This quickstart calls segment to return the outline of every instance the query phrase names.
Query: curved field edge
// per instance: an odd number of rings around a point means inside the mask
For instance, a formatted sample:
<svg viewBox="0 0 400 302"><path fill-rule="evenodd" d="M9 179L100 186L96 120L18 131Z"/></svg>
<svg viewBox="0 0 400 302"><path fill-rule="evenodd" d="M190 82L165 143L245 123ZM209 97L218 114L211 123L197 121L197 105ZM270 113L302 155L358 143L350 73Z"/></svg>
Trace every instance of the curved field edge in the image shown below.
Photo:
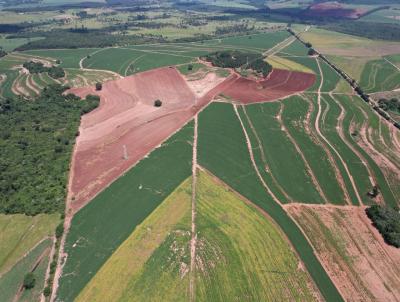
<svg viewBox="0 0 400 302"><path fill-rule="evenodd" d="M304 269L296 254L292 249L285 236L269 217L245 201L240 196L214 177L205 172L200 171L197 178L196 187L196 221L197 237L196 260L196 301L241 301L245 300L254 301L274 301L278 300L295 301L312 301L319 300L319 292L315 289L311 278Z"/></svg>
<svg viewBox="0 0 400 302"><path fill-rule="evenodd" d="M339 207L296 205L287 205L286 209L299 224L309 238L323 262L325 268L346 300L350 301L397 301L400 293L400 251L386 244L366 215L364 207Z"/></svg>
<svg viewBox="0 0 400 302"><path fill-rule="evenodd" d="M240 124L234 113L232 105L220 103L213 103L199 114L199 140L198 147L199 164L203 166L242 195L267 212L281 228L293 245L326 301L344 301L315 255L313 250L309 243L299 228L286 213L281 206L272 199L260 182L250 160L249 152L246 146L246 141Z"/></svg>
<svg viewBox="0 0 400 302"><path fill-rule="evenodd" d="M118 179L96 197L73 217L70 230L66 238L65 249L67 255L60 280L57 296L59 300L69 301L75 298L117 248L154 209L184 180L191 175L191 161L192 151L191 144L193 140L193 124L192 121L124 175Z"/></svg>
<svg viewBox="0 0 400 302"><path fill-rule="evenodd" d="M190 239L191 182L191 176L181 184L146 218L118 248L81 292L75 301L115 301L129 297L130 302L151 299L170 301L187 300L188 288L188 272L190 260L190 253L188 253L188 243ZM148 270L149 266L154 268L154 262L160 265L153 270ZM140 290L134 290L140 285Z"/></svg>

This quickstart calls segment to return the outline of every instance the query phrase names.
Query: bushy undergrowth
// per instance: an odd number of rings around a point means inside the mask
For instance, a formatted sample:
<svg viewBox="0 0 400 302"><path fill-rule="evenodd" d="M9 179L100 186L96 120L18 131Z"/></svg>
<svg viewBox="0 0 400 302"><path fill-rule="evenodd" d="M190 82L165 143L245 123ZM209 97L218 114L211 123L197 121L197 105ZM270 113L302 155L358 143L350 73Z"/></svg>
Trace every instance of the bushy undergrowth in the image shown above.
<svg viewBox="0 0 400 302"><path fill-rule="evenodd" d="M39 97L33 101L26 101L22 99L12 99L0 100L0 122L2 129L0 137L0 213L24 213L30 215L41 213L51 213L63 210L66 191L67 177L72 148L77 134L81 115L90 111L97 107L99 102L98 97L92 96L84 100L72 95L63 95L65 88L59 85L52 85L44 89Z"/></svg>
<svg viewBox="0 0 400 302"><path fill-rule="evenodd" d="M386 243L387 243L398 248L400 247L400 213L394 209L390 207L374 205L366 209L367 216L372 220L373 224L379 231L382 235Z"/></svg>
<svg viewBox="0 0 400 302"><path fill-rule="evenodd" d="M272 69L271 65L264 61L262 55L254 53L246 53L238 51L217 51L217 52L209 54L204 58L215 66L226 68L236 68L251 69L259 73L263 73L263 76L267 76Z"/></svg>

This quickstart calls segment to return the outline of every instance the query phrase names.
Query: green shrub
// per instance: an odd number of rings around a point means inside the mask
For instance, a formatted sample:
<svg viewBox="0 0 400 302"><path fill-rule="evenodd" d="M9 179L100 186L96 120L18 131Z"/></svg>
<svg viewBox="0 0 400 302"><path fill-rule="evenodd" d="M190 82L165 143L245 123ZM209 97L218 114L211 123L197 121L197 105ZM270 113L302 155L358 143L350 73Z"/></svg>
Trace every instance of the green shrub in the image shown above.
<svg viewBox="0 0 400 302"><path fill-rule="evenodd" d="M30 272L26 274L23 281L23 287L26 289L31 289L35 286L36 280L36 279L33 273L31 272Z"/></svg>
<svg viewBox="0 0 400 302"><path fill-rule="evenodd" d="M383 237L386 243L387 243L398 248L400 247L400 213L396 210L390 207L384 206L374 205L366 209L367 216L372 220L373 224L379 231Z"/></svg>

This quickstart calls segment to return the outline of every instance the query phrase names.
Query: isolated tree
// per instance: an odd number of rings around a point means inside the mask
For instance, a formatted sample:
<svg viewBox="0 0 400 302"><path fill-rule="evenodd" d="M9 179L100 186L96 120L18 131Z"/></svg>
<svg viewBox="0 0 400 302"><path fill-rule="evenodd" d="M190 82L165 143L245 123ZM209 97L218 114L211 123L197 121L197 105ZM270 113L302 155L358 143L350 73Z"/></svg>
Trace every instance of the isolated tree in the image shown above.
<svg viewBox="0 0 400 302"><path fill-rule="evenodd" d="M311 47L308 51L308 55L311 56L312 56L316 55L316 51L312 48Z"/></svg>
<svg viewBox="0 0 400 302"><path fill-rule="evenodd" d="M154 106L157 107L161 107L162 105L162 101L158 99L154 101Z"/></svg>
<svg viewBox="0 0 400 302"><path fill-rule="evenodd" d="M102 84L99 82L98 81L95 85L96 91L101 91L102 89Z"/></svg>
<svg viewBox="0 0 400 302"><path fill-rule="evenodd" d="M34 287L36 282L36 279L33 273L31 272L30 272L26 274L23 281L23 287L26 289L30 289Z"/></svg>
<svg viewBox="0 0 400 302"><path fill-rule="evenodd" d="M188 65L188 70L191 71L193 70L193 65L191 64Z"/></svg>
<svg viewBox="0 0 400 302"><path fill-rule="evenodd" d="M308 42L306 42L305 45L307 48L312 48L312 44Z"/></svg>

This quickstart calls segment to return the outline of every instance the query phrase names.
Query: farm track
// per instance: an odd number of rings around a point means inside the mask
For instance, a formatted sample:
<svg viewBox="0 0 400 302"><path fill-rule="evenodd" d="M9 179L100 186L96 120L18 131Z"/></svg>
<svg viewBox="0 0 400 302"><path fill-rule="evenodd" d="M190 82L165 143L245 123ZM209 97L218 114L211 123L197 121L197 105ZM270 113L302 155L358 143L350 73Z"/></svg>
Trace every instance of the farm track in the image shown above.
<svg viewBox="0 0 400 302"><path fill-rule="evenodd" d="M191 258L190 263L190 277L189 284L190 300L191 302L195 301L195 285L196 277L195 279L196 267L196 247L197 243L196 222L196 192L197 170L197 154L198 132L198 117L197 114L194 118L194 127L192 163L192 192L191 201L192 205L191 214L191 232L190 255Z"/></svg>
<svg viewBox="0 0 400 302"><path fill-rule="evenodd" d="M348 176L352 185L354 191L356 195L358 202L362 205L363 203L360 196L356 186L353 178L347 166L339 152L336 149L322 133L319 126L319 123L321 115L321 91L324 79L324 78L320 64L318 59L316 59L317 64L320 72L321 78L320 87L319 85L318 93L318 97L317 101L318 107L318 111L314 126L318 134L323 140L334 152L340 160L345 169Z"/></svg>

